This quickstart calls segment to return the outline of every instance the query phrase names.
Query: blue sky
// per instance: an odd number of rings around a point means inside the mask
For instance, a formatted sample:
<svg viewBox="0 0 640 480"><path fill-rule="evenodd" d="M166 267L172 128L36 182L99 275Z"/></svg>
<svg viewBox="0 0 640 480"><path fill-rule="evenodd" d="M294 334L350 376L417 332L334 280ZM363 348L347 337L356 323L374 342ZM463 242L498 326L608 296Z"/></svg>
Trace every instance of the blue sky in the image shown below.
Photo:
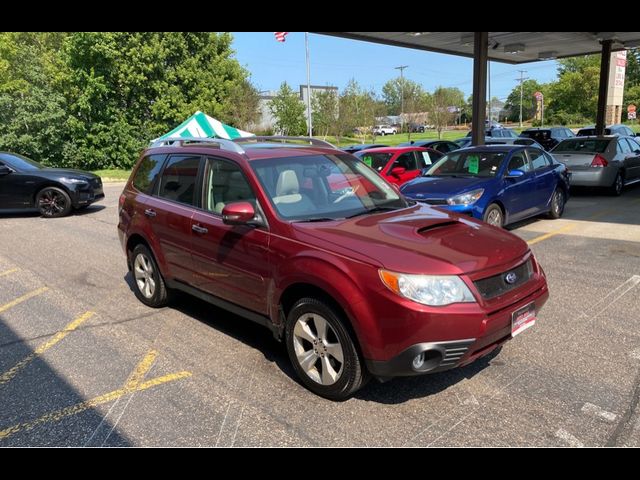
<svg viewBox="0 0 640 480"><path fill-rule="evenodd" d="M399 71L393 68L402 65L409 65L404 71L404 76L421 84L428 91L433 91L438 85L461 88L467 98L472 92L472 60L467 58L395 47L314 34L310 34L309 40L311 71L311 83L315 85L332 85L342 89L352 77L362 86L374 89L379 95L385 82L399 75ZM284 80L297 89L300 84L306 84L304 32L290 32L283 43L276 41L273 32L233 32L234 40L233 45L238 61L252 74L252 82L261 90L276 90ZM518 65L511 65L495 62L490 64L491 95L504 101L510 92L518 83L519 69L526 70L525 76L544 83L556 79L556 61L544 61Z"/></svg>

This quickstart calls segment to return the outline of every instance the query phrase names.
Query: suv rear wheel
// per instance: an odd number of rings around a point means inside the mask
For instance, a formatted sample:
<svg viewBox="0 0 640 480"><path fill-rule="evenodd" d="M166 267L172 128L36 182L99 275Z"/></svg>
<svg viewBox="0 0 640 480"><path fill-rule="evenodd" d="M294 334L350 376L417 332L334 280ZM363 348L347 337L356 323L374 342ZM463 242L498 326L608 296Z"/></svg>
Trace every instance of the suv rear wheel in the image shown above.
<svg viewBox="0 0 640 480"><path fill-rule="evenodd" d="M288 354L295 370L305 387L316 394L334 400L342 400L347 398L363 386L369 378L349 332L345 327L340 315L331 307L316 298L303 298L296 302L287 316L285 336Z"/></svg>
<svg viewBox="0 0 640 480"><path fill-rule="evenodd" d="M139 244L133 250L131 259L132 272L134 279L134 291L137 298L143 303L151 307L157 308L164 307L169 302L169 293L164 280L161 274L153 255L145 245Z"/></svg>

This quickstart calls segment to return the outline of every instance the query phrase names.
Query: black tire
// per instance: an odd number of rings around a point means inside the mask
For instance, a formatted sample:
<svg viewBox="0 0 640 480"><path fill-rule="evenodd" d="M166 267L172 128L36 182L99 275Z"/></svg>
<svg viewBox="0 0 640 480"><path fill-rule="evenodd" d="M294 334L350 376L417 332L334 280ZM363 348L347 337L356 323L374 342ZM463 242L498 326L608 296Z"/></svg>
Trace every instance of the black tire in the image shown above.
<svg viewBox="0 0 640 480"><path fill-rule="evenodd" d="M622 171L618 171L618 172L611 187L609 189L609 193L614 196L620 196L622 193L624 185L624 174Z"/></svg>
<svg viewBox="0 0 640 480"><path fill-rule="evenodd" d="M548 213L548 217L552 219L557 219L561 217L564 211L565 201L565 196L564 192L561 188L557 188L554 192L551 202L550 209Z"/></svg>
<svg viewBox="0 0 640 480"><path fill-rule="evenodd" d="M381 136L385 136L385 132L383 131L381 131L380 134Z"/></svg>
<svg viewBox="0 0 640 480"><path fill-rule="evenodd" d="M70 197L63 189L56 187L44 187L36 196L36 201L35 203L41 215L46 218L59 218L69 215L72 209L72 205Z"/></svg>
<svg viewBox="0 0 640 480"><path fill-rule="evenodd" d="M287 316L285 330L285 340L290 360L298 376L305 387L317 395L333 400L345 400L367 383L369 375L358 352L348 328L345 327L345 319L335 309L324 302L314 298L302 298L294 304ZM311 324L310 327L316 328L315 335L319 337L316 325L317 318L324 319L331 328L326 328L327 333L324 337L327 341L324 345L339 343L342 354L342 364L330 354L331 350L324 349L324 354L320 350L320 355L314 355L315 363L308 362L312 371L309 375L301 365L296 352L296 348L302 348L305 353L316 352L316 347L308 340L300 341L300 337L294 333L297 322L302 320L306 317ZM325 372L324 367L325 362L332 362L333 372L337 373L338 377L333 384L324 385L320 383ZM312 379L311 374L317 374L318 380Z"/></svg>
<svg viewBox="0 0 640 480"><path fill-rule="evenodd" d="M161 274L156 261L153 255L147 246L143 244L138 244L134 249L131 255L131 271L133 278L134 287L133 287L136 297L143 303L148 306L155 308L160 308L165 306L169 303L170 297L170 293ZM139 261L141 266L145 264L150 265L152 270L147 272L150 274L143 279L136 277L143 271L137 270ZM144 289L146 284L144 280L153 279L153 291Z"/></svg>
<svg viewBox="0 0 640 480"><path fill-rule="evenodd" d="M500 206L495 203L491 203L486 209L483 216L483 221L492 225L502 228L504 224L504 214Z"/></svg>

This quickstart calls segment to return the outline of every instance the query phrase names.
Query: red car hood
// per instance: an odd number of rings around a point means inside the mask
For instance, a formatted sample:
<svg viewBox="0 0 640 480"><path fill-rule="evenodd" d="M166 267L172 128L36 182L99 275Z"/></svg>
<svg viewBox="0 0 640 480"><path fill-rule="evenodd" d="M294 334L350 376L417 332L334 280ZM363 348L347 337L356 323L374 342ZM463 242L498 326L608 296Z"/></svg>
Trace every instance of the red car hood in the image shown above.
<svg viewBox="0 0 640 480"><path fill-rule="evenodd" d="M378 264L389 270L406 273L441 274L466 274L490 268L512 261L525 255L529 246L518 237L504 230L488 226L471 219L454 215L422 205L416 206L387 213L374 214L326 223L294 223L294 228L304 236L310 236L335 246L340 250L346 249L368 257Z"/></svg>

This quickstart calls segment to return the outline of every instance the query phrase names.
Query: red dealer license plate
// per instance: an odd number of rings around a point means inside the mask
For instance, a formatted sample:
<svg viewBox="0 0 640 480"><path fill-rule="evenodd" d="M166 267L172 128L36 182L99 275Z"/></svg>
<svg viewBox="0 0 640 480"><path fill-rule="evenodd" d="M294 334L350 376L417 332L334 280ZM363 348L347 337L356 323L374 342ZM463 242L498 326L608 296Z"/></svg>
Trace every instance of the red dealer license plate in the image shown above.
<svg viewBox="0 0 640 480"><path fill-rule="evenodd" d="M525 330L534 325L536 320L536 314L535 303L533 302L516 311L512 315L512 329L511 336L514 337Z"/></svg>

